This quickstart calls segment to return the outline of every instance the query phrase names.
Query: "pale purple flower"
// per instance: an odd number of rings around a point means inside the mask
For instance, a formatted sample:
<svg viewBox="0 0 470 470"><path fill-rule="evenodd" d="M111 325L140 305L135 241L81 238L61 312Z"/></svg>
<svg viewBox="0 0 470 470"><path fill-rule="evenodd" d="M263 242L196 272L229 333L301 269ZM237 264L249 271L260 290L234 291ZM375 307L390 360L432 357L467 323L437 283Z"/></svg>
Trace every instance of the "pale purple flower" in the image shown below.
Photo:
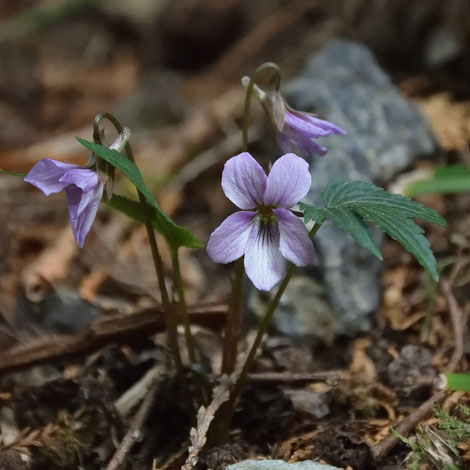
<svg viewBox="0 0 470 470"><path fill-rule="evenodd" d="M327 148L315 142L314 139L326 137L333 134L342 135L348 134L344 130L333 124L325 120L316 117L312 114L295 110L288 106L280 92L276 90L270 90L266 91L255 84L253 90L255 95L263 106L269 122L275 132L278 144L285 153L293 152L309 160L315 154L323 156L327 153ZM242 82L244 86L248 86L250 79L247 77L243 77Z"/></svg>
<svg viewBox="0 0 470 470"><path fill-rule="evenodd" d="M295 152L307 158L311 158L312 154L324 156L327 152L327 148L316 143L314 139L326 137L332 134L343 135L347 134L344 130L325 120L320 119L308 113L293 110L285 104L284 121L282 127L278 128L277 136L278 144L284 152Z"/></svg>
<svg viewBox="0 0 470 470"><path fill-rule="evenodd" d="M67 203L72 230L75 238L80 247L83 247L84 242L94 220L103 194L103 185L99 179L97 173L93 170L89 168L77 165L65 163L49 159L43 159L34 165L26 176L25 181L39 188L46 196L65 190Z"/></svg>
<svg viewBox="0 0 470 470"><path fill-rule="evenodd" d="M301 219L290 211L309 191L311 184L311 178L306 161L291 153L283 156L274 163L268 176L250 153L244 152L228 160L222 173L222 187L225 194L232 202L242 210L227 217L211 235L207 245L207 252L214 262L225 264L244 256L244 264L246 273L256 287L261 290L269 290L285 275L287 260L298 266L305 266L311 263L313 258L313 244Z"/></svg>

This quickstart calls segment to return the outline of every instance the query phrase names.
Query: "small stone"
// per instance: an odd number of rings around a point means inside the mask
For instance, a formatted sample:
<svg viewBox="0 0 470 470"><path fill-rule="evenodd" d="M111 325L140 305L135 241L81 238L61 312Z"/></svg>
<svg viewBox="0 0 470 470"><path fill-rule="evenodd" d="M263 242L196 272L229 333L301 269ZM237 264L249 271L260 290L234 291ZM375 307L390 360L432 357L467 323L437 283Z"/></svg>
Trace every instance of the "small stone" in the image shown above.
<svg viewBox="0 0 470 470"><path fill-rule="evenodd" d="M258 461L254 460L245 460L229 466L228 465L227 470L340 470L339 468L323 464L310 460L293 463L288 463L281 460L262 460Z"/></svg>

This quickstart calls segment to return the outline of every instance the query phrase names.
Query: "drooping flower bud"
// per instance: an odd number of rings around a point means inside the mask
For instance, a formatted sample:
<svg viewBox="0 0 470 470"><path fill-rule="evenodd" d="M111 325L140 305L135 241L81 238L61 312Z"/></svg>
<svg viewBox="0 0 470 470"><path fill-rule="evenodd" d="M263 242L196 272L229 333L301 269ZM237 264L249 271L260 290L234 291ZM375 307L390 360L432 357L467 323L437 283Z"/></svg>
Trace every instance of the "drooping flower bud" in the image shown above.
<svg viewBox="0 0 470 470"><path fill-rule="evenodd" d="M309 160L313 154L321 155L325 155L327 151L326 147L320 145L313 140L328 136L332 134L345 135L346 131L325 120L323 120L309 113L295 110L289 107L279 91L275 90L264 90L254 83L253 92L262 105L270 125L274 131L279 145L284 152L293 152ZM243 77L242 84L246 87L250 81L249 77Z"/></svg>

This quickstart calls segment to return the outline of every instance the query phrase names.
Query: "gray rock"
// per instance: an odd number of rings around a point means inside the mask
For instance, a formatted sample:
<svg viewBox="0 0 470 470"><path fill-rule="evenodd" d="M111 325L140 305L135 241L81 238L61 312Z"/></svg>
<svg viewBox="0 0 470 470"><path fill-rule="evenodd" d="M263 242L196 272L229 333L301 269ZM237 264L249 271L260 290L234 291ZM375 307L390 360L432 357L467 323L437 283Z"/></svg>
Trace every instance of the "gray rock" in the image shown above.
<svg viewBox="0 0 470 470"><path fill-rule="evenodd" d="M304 201L321 206L321 193L327 183L335 179L366 180L385 187L397 173L407 168L415 159L436 153L437 145L428 124L415 105L404 98L376 62L368 49L360 44L343 40L333 40L309 60L305 68L296 79L286 85L284 93L289 104L296 109L313 112L348 131L348 136L332 136L319 141L329 148L328 156L313 160L311 170L313 180L312 189ZM380 299L379 275L382 263L367 250L361 247L349 236L327 222L318 233L315 241L321 273L335 314L335 332L351 334L367 330L370 326L373 312L378 308ZM375 232L376 242L380 245L382 235ZM321 337L325 332L316 329L315 334Z"/></svg>
<svg viewBox="0 0 470 470"><path fill-rule="evenodd" d="M292 278L276 310L273 322L273 330L294 339L303 341L295 343L300 346L307 344L311 347L311 339L315 337L332 338L335 324L335 313L326 296L326 289L321 283L305 272ZM250 289L249 307L260 320L263 316L267 307L277 293L275 288L261 298L254 289Z"/></svg>
<svg viewBox="0 0 470 470"><path fill-rule="evenodd" d="M281 460L262 460L258 461L254 460L245 460L229 466L228 465L227 470L340 470L339 468L323 464L310 460L293 463L288 463Z"/></svg>
<svg viewBox="0 0 470 470"><path fill-rule="evenodd" d="M283 391L291 400L294 410L311 415L315 418L320 419L326 417L330 412L330 408L328 404L328 398L327 394L306 389L287 389Z"/></svg>

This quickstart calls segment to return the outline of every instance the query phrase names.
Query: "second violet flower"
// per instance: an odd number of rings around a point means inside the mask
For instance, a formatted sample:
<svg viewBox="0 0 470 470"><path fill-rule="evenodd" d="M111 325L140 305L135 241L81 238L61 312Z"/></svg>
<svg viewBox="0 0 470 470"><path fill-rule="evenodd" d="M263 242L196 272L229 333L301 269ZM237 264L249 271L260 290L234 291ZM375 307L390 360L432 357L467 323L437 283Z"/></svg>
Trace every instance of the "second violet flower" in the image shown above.
<svg viewBox="0 0 470 470"><path fill-rule="evenodd" d="M96 172L92 169L77 165L62 162L45 158L35 164L26 176L25 181L39 188L46 196L65 190L67 203L72 230L75 238L80 247L83 247L85 239L95 218L103 193L103 186Z"/></svg>
<svg viewBox="0 0 470 470"><path fill-rule="evenodd" d="M268 176L250 153L244 152L228 160L222 173L222 187L226 196L242 210L231 215L212 233L207 245L207 252L214 262L226 264L244 256L245 271L257 289L268 291L282 278L286 271L287 261L299 266L306 266L312 262L314 250L313 245L303 221L290 211L309 191L311 184L311 176L306 162L295 154L287 154L276 160Z"/></svg>

